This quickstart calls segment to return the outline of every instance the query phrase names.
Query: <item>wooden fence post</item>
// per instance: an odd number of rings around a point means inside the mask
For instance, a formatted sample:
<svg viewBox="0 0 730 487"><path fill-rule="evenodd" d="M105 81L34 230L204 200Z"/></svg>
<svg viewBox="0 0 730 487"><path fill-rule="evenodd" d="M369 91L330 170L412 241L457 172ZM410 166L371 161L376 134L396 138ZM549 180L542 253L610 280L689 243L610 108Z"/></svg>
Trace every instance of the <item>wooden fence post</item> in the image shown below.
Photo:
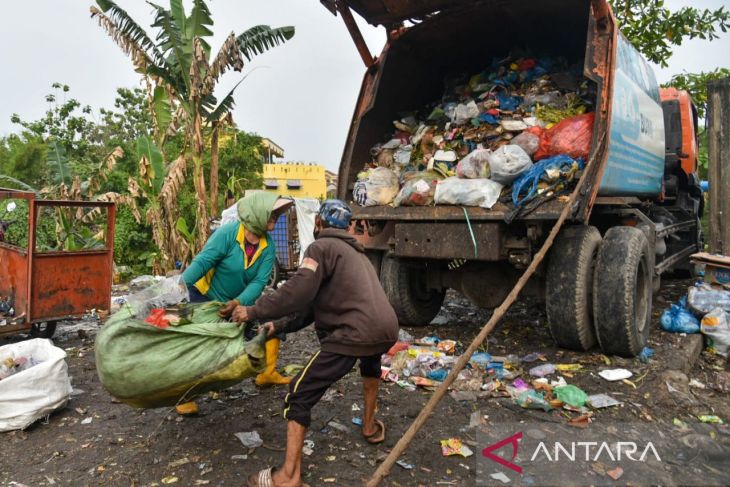
<svg viewBox="0 0 730 487"><path fill-rule="evenodd" d="M726 255L730 255L730 78L711 81L707 83L708 95L707 128L708 132L708 150L709 162L708 169L710 209L709 219L710 235L710 252Z"/></svg>

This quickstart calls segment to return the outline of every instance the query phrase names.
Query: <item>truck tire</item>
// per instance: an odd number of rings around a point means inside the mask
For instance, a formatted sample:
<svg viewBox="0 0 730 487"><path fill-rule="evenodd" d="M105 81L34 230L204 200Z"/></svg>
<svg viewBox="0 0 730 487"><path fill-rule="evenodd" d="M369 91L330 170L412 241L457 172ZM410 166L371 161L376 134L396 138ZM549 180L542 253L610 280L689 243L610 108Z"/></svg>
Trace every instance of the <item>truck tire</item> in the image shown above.
<svg viewBox="0 0 730 487"><path fill-rule="evenodd" d="M549 327L555 343L560 347L573 350L586 351L596 344L593 321L592 296L595 258L601 243L601 235L597 228L590 226L565 227L558 236L551 250L547 267L546 286L546 309Z"/></svg>
<svg viewBox="0 0 730 487"><path fill-rule="evenodd" d="M417 267L407 265L401 260L390 254L383 257L380 275L380 280L386 295L394 309L401 325L414 326L427 326L439 312L445 296L445 290L428 289L424 280L425 272Z"/></svg>
<svg viewBox="0 0 730 487"><path fill-rule="evenodd" d="M650 251L647 239L641 230L631 227L613 227L606 232L599 250L596 262L593 283L593 305L596 336L599 344L604 353L628 357L638 355L645 345L650 331L652 298L652 282L653 270L650 266Z"/></svg>

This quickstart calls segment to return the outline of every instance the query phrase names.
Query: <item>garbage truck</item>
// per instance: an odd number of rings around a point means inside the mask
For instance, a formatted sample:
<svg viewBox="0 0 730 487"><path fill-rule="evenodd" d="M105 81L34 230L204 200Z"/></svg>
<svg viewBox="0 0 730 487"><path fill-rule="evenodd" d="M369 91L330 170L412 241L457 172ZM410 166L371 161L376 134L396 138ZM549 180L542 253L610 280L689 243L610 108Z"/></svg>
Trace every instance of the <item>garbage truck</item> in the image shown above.
<svg viewBox="0 0 730 487"><path fill-rule="evenodd" d="M450 206L358 206L351 195L359 172L371 162L370 149L383 140L384 131L401 113L440 97L446 75L456 71L478 72L489 59L508 55L516 49L546 52L578 63L584 83L591 85L595 94L592 142L581 191L547 257L523 292L544 299L550 333L559 347L583 351L597 345L607 354L634 356L646 345L652 314L652 292L657 291L662 273L689 271L688 256L703 247L700 220L704 204L697 172L697 113L687 93L672 89L660 90L651 67L621 33L606 0L550 0L532 1L478 0L320 0L325 7L343 19L366 66L339 169L338 197L353 203L354 235L362 242L402 325L427 325L438 314L448 289L457 290L479 307L496 307L505 298L546 238L567 203L568 197L549 199L530 212L511 218L513 208L501 201L490 208ZM371 24L385 27L388 39L378 57L371 56L354 19L353 11Z"/></svg>

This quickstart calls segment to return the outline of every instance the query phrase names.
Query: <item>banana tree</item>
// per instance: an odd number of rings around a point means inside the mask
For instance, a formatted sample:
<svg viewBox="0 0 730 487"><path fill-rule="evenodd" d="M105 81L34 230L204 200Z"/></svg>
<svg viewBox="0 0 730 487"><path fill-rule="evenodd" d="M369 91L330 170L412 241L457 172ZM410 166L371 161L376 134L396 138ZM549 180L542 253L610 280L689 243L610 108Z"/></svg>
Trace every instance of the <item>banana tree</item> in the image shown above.
<svg viewBox="0 0 730 487"><path fill-rule="evenodd" d="M156 12L151 27L157 31L154 39L112 0L96 0L97 6L90 7L92 16L125 53L129 55L136 70L144 76L148 89L150 110L155 121L155 139L159 147L164 147L165 138L183 128L185 136L182 157L193 164L193 182L197 198L196 217L196 250L202 247L208 235L208 197L202 168L205 145L204 128L218 123L231 113L234 103L234 92L240 82L219 101L213 93L223 74L230 70L241 71L247 60L293 38L294 26L274 28L263 25L255 26L238 35L231 33L213 58L207 39L212 36L213 20L205 0L194 0L189 16L185 11L182 0L170 0L168 8L149 2ZM217 182L217 173L210 176Z"/></svg>

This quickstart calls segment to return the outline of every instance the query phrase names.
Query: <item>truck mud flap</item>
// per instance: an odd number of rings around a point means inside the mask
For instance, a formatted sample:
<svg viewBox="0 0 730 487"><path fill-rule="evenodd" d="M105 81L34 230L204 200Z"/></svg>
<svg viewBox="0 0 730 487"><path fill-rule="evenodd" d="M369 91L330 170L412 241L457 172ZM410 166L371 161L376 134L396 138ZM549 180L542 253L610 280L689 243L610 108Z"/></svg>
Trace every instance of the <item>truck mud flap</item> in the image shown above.
<svg viewBox="0 0 730 487"><path fill-rule="evenodd" d="M402 257L430 258L441 259L452 259L459 258L471 260L496 261L503 259L502 248L504 225L499 223L472 222L471 227L474 236L473 240L469 225L465 222L443 223L428 223L399 223L395 225L395 255Z"/></svg>

